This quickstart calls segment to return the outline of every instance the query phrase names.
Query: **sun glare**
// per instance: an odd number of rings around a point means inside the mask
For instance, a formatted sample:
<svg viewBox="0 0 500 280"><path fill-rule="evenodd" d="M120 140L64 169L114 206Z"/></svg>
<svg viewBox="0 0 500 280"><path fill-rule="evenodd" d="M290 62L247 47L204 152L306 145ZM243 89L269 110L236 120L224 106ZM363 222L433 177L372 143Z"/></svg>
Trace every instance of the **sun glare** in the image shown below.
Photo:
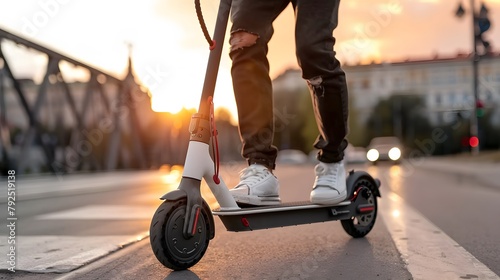
<svg viewBox="0 0 500 280"><path fill-rule="evenodd" d="M189 63L179 64L177 71L169 70L165 71L165 76L160 80L149 79L146 72L142 79L152 94L152 109L156 112L167 112L173 114L177 114L183 109L198 109L202 92L206 68L199 66L200 62L207 59L203 55L192 53L191 56L198 56ZM216 109L221 107L227 109L231 115L233 124L237 124L237 113L232 86L232 81L230 76L230 72L227 66L221 66L219 70L214 97L214 104ZM193 62L197 59L198 65Z"/></svg>
<svg viewBox="0 0 500 280"><path fill-rule="evenodd" d="M172 114L176 114L180 112L183 108L186 109L196 108L192 105L194 104L188 105L186 105L186 102L180 98L181 97L177 98L169 97L168 95L164 94L153 94L152 99L152 110L156 112L167 112Z"/></svg>
<svg viewBox="0 0 500 280"><path fill-rule="evenodd" d="M180 112L183 108L188 109L197 108L199 103L199 95L201 86L197 80L190 81L181 75L174 74L174 76L170 76L163 81L149 88L152 94L152 109L157 112L168 112L174 114Z"/></svg>

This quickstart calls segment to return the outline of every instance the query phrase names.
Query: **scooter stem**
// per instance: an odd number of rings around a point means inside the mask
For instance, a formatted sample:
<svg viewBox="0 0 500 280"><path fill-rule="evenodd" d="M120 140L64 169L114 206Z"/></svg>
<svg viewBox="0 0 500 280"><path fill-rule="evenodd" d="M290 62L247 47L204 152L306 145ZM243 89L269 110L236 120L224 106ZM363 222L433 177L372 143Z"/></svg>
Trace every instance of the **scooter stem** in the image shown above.
<svg viewBox="0 0 500 280"><path fill-rule="evenodd" d="M221 209L239 209L223 180L214 181L214 176L215 172L212 158L210 156L209 147L212 131L210 123L212 117L210 113L211 107L211 102L213 98L225 37L232 0L221 0L215 26L213 43L216 46L211 46L201 98L198 113L193 115L191 121L189 129L190 135L190 139L182 179L178 190L164 196L165 198L169 197L173 199L183 197L187 198L186 212L183 231L184 235L187 239L194 236L197 225L199 213L203 206L203 201L200 190L202 177L206 181L221 207Z"/></svg>
<svg viewBox="0 0 500 280"><path fill-rule="evenodd" d="M207 105L209 97L213 97L222 53L229 16L232 0L221 0L220 3L215 26L213 39L215 46L210 52L202 92L198 113L204 116L208 116L211 108Z"/></svg>
<svg viewBox="0 0 500 280"><path fill-rule="evenodd" d="M198 113L193 115L191 121L189 130L191 134L184 168L183 177L200 180L204 178L220 205L221 209L235 209L239 208L233 198L230 194L227 187L222 180L215 182L213 176L215 173L213 159L210 157L209 146L213 131L211 125L211 109L215 86L220 63L231 6L232 0L221 0L220 3L216 21L213 39L215 46L211 46L201 98Z"/></svg>

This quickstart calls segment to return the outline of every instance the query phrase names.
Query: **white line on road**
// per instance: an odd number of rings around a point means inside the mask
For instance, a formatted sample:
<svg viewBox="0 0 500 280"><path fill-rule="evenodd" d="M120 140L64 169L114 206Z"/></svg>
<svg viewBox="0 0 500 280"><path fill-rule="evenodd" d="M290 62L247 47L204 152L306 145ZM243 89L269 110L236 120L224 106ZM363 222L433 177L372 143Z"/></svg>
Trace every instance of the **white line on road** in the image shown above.
<svg viewBox="0 0 500 280"><path fill-rule="evenodd" d="M437 227L411 207L405 203L403 199L396 194L391 192L384 199L379 201L379 213L382 217L403 259L406 263L409 271L416 280L425 279L500 279L497 275Z"/></svg>

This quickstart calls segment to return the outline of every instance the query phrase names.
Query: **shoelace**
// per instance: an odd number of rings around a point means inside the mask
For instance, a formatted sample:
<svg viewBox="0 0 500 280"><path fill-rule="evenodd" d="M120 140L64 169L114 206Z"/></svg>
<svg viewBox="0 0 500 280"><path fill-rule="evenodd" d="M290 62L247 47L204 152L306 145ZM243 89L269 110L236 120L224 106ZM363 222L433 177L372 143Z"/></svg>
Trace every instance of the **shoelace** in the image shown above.
<svg viewBox="0 0 500 280"><path fill-rule="evenodd" d="M335 186L337 185L337 181L339 165L335 164L333 167L329 168L325 167L326 166L319 165L315 168L316 174L316 186L322 185L325 186Z"/></svg>
<svg viewBox="0 0 500 280"><path fill-rule="evenodd" d="M239 185L235 188L241 187L239 186L245 185L249 186L249 187L265 178L267 174L265 170L262 170L252 166L250 166L240 172L240 177L241 181Z"/></svg>

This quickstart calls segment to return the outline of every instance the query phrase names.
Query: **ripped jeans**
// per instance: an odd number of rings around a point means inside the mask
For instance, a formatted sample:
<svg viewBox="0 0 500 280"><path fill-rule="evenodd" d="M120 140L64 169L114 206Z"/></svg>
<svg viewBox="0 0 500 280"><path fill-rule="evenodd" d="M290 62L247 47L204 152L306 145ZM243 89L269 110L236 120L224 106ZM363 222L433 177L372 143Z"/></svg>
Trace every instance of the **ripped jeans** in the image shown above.
<svg viewBox="0 0 500 280"><path fill-rule="evenodd" d="M317 124L320 133L314 145L319 151L317 159L327 163L342 161L347 142L348 95L345 74L335 56L334 48L335 40L332 34L338 23L339 0L233 0L231 10L232 25L230 38L232 66L231 71L238 113L243 156L249 164L256 163L262 164L270 168L274 168L278 149L272 145L274 132L272 85L269 73L269 63L267 58L268 44L274 32L272 23L291 1L296 14L295 37L296 56L302 71L302 76L309 86Z"/></svg>

